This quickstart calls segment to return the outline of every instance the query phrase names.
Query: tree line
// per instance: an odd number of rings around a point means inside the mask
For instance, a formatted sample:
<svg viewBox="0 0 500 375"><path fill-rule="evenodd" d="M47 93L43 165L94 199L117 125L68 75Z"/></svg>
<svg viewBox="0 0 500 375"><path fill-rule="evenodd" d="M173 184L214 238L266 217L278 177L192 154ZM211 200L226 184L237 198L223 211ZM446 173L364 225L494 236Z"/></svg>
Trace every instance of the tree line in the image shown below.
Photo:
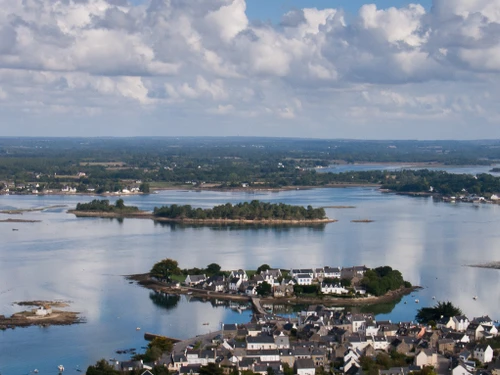
<svg viewBox="0 0 500 375"><path fill-rule="evenodd" d="M324 208L313 208L311 205L306 208L299 206L294 206L281 203L271 203L254 200L249 203L247 202L235 204L228 203L210 208L206 209L198 208L194 208L190 205L178 205L174 204L169 206L155 207L153 213L157 217L161 217L173 219L224 219L237 220L241 219L250 220L306 220L325 219L326 216Z"/></svg>
<svg viewBox="0 0 500 375"><path fill-rule="evenodd" d="M386 266L368 270L366 271L360 284L366 288L367 292L376 296L381 296L392 290L396 290L402 287L410 288L412 284L404 280L400 271L393 270L390 266Z"/></svg>
<svg viewBox="0 0 500 375"><path fill-rule="evenodd" d="M118 199L113 206L111 205L109 200L101 200L95 199L88 203L78 203L76 207L76 211L84 211L107 212L134 212L139 211L138 207L134 206L126 206L123 199Z"/></svg>

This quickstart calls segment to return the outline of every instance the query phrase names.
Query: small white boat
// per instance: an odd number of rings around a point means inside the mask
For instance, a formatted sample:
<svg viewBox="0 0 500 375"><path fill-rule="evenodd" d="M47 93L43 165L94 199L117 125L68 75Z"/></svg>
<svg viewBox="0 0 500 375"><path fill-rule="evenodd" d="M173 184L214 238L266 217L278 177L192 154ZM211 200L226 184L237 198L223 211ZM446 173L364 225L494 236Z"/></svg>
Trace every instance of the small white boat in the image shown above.
<svg viewBox="0 0 500 375"><path fill-rule="evenodd" d="M136 331L140 331L142 329L140 327L136 327Z"/></svg>
<svg viewBox="0 0 500 375"><path fill-rule="evenodd" d="M63 365L59 365L58 367L59 373L65 372L64 371L64 366Z"/></svg>
<svg viewBox="0 0 500 375"><path fill-rule="evenodd" d="M474 295L473 300L477 300L478 298L479 297L475 296Z"/></svg>
<svg viewBox="0 0 500 375"><path fill-rule="evenodd" d="M419 299L415 299L415 303L419 304L417 303L419 303Z"/></svg>
<svg viewBox="0 0 500 375"><path fill-rule="evenodd" d="M437 298L434 296L431 298L434 300Z"/></svg>

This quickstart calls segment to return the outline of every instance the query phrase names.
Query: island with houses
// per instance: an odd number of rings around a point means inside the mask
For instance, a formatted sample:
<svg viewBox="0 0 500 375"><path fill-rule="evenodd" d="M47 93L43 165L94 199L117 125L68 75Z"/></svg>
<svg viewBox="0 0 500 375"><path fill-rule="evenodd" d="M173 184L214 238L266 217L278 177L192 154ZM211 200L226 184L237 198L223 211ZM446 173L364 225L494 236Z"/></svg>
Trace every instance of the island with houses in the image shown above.
<svg viewBox="0 0 500 375"><path fill-rule="evenodd" d="M204 268L180 269L176 260L164 259L153 266L149 273L129 276L128 277L143 286L162 293L189 294L212 298L236 300L251 300L255 302L256 298L264 303L273 304L319 303L333 305L348 305L371 304L396 300L418 288L403 279L402 273L387 266L371 269L365 266L342 267L296 268L289 269L273 268L265 263L255 270L239 270L222 271L220 265L213 263Z"/></svg>

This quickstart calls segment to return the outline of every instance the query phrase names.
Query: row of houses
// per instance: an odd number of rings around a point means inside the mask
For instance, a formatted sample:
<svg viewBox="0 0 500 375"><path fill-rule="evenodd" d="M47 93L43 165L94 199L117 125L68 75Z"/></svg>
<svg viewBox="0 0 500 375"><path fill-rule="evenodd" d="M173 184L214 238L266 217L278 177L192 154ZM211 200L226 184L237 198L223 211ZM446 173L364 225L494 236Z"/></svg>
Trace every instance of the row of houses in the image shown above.
<svg viewBox="0 0 500 375"><path fill-rule="evenodd" d="M321 293L326 294L347 294L351 290L359 294L365 294L366 290L356 285L349 289L341 285L340 280L345 279L357 281L361 279L368 268L364 266L356 267L338 268L327 267L312 269L294 269L284 272L280 269L268 269L256 274L249 278L247 272L241 269L231 271L230 275L227 277L221 275L208 277L204 274L198 275L188 275L183 283L190 287L196 287L217 292L225 292L242 293L252 296L257 294L257 286L265 281L273 287L273 296L280 297L293 295L293 287L296 285L302 286L307 285L319 284ZM327 279L332 281L326 283Z"/></svg>

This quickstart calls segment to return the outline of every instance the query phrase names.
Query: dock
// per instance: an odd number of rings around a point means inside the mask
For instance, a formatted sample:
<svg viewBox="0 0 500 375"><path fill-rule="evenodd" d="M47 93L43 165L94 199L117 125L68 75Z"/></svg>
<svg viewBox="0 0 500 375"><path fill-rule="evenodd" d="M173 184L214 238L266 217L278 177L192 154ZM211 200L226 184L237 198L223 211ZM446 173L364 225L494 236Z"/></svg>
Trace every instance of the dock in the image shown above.
<svg viewBox="0 0 500 375"><path fill-rule="evenodd" d="M252 305L255 310L258 314L264 315L268 315L268 311L267 313L264 308L261 306L260 299L258 298L253 297L251 300L252 301Z"/></svg>

